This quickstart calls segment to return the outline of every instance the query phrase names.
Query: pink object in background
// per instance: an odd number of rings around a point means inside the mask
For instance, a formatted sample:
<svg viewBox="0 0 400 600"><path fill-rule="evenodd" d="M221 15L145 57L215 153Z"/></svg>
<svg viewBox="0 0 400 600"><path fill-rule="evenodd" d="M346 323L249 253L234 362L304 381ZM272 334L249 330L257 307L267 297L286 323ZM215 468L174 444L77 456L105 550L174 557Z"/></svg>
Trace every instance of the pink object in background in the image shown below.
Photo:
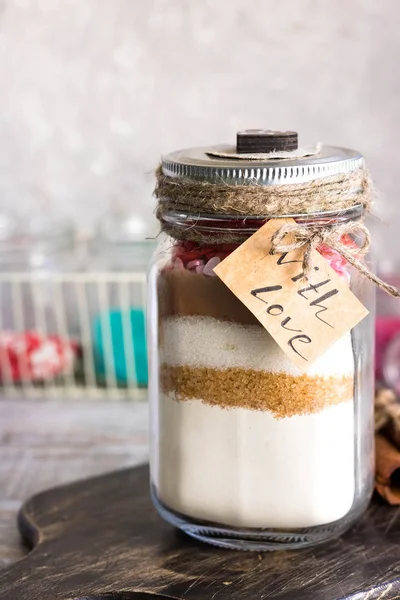
<svg viewBox="0 0 400 600"><path fill-rule="evenodd" d="M395 338L399 335L400 337L400 316L378 316L376 319L376 350L375 367L376 379L384 379L388 365L384 366L388 357L388 351ZM400 378L400 362L398 366L399 376Z"/></svg>
<svg viewBox="0 0 400 600"><path fill-rule="evenodd" d="M389 295L378 289L377 294L376 339L375 370L376 378L382 381L388 386L392 388L396 393L400 393L400 300ZM396 262L381 264L377 274L386 282L400 289L400 264Z"/></svg>

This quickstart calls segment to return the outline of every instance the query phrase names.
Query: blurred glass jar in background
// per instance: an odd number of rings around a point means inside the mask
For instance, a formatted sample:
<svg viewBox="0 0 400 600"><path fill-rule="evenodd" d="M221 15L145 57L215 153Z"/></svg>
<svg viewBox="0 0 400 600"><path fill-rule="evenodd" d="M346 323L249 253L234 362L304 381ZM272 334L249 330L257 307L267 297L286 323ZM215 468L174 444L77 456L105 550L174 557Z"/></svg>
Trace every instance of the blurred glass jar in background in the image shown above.
<svg viewBox="0 0 400 600"><path fill-rule="evenodd" d="M147 222L139 216L122 210L107 212L98 222L94 236L89 245L87 269L92 275L92 284L88 279L87 289L91 318L91 333L93 341L96 376L114 380L120 385L147 385L147 357L145 327L145 274L155 246L155 239L147 239L152 233Z"/></svg>
<svg viewBox="0 0 400 600"><path fill-rule="evenodd" d="M76 242L76 231L74 223L67 217L56 213L50 213L44 210L43 214L36 214L29 218L23 219L11 213L0 213L0 270L10 272L26 272L31 271L52 272L77 270L79 259Z"/></svg>
<svg viewBox="0 0 400 600"><path fill-rule="evenodd" d="M58 292L50 278L54 274L72 272L80 269L82 261L77 242L75 225L69 218L57 213L44 211L29 218L23 219L13 213L0 212L0 316L2 329L19 330L33 330L38 328L47 333L53 333L58 330L56 308L60 306L60 300ZM74 331L74 314L66 317L70 322L68 329ZM68 291L64 290L62 295L63 304L68 307Z"/></svg>
<svg viewBox="0 0 400 600"><path fill-rule="evenodd" d="M109 211L98 221L95 231L94 236L89 245L89 254L88 267L90 271L103 272L111 271L122 272L145 272L155 247L155 239L149 239L151 234L148 223L138 215L127 213L123 211Z"/></svg>
<svg viewBox="0 0 400 600"><path fill-rule="evenodd" d="M72 371L78 351L79 321L73 302L74 283L70 274L80 269L82 263L73 222L68 217L46 210L31 216L22 218L10 212L0 212L0 383L14 384L42 382Z"/></svg>

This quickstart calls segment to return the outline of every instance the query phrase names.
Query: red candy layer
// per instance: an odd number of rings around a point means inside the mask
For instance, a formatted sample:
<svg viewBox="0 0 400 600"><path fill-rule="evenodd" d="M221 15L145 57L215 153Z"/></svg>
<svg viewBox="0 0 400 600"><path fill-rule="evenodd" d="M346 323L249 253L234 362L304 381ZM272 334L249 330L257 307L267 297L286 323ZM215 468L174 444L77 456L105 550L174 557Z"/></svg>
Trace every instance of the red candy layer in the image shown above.
<svg viewBox="0 0 400 600"><path fill-rule="evenodd" d="M203 246L199 246L196 242L182 241L174 245L173 252L172 262L167 268L179 269L183 268L198 273L202 273L208 262L212 259L218 258L221 261L237 248L239 244L226 244ZM331 248L326 246L321 246L318 250L320 254L324 257L337 274L348 279L349 276L347 260L340 254ZM348 235L344 235L341 240L344 245L353 248L358 247L354 241ZM206 269L205 274L209 275L209 269Z"/></svg>

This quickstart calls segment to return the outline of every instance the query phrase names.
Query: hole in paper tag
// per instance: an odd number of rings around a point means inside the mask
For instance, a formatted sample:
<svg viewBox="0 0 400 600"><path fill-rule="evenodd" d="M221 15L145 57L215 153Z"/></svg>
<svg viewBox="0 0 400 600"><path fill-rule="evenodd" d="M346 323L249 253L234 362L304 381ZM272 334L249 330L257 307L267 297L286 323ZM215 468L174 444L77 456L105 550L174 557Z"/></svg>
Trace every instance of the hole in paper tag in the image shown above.
<svg viewBox="0 0 400 600"><path fill-rule="evenodd" d="M316 360L336 341L349 331L368 314L367 310L350 290L347 283L333 270L325 259L315 250L312 255L312 270L307 279L303 276L302 263L305 249L299 249L288 253L269 255L272 235L282 226L287 223L294 223L294 219L271 219L216 267L214 271L227 286L255 316L294 363L304 372Z"/></svg>

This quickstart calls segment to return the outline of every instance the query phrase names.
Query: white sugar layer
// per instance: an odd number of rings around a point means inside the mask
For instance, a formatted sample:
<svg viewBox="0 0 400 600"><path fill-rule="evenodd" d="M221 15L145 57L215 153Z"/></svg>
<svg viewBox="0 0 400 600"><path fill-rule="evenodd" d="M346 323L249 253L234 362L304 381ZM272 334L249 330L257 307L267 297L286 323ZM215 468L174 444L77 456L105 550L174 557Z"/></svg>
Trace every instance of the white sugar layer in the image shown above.
<svg viewBox="0 0 400 600"><path fill-rule="evenodd" d="M209 367L219 369L225 369L233 367L302 376L302 371L296 367L264 328L256 325L245 325L222 321L209 317L178 317L166 318L162 323L162 362L175 366ZM354 370L354 363L350 332L335 343L316 361L306 371L308 375L325 377L351 375Z"/></svg>
<svg viewBox="0 0 400 600"><path fill-rule="evenodd" d="M228 409L207 405L199 399L177 403L173 395L161 395L157 411L153 412L153 430L151 455L152 475L160 500L175 511L191 517L239 527L269 528L280 527L294 528L321 525L335 521L347 514L353 503L355 486L354 463L354 407L351 399L312 415L277 419L270 413L239 408Z"/></svg>

